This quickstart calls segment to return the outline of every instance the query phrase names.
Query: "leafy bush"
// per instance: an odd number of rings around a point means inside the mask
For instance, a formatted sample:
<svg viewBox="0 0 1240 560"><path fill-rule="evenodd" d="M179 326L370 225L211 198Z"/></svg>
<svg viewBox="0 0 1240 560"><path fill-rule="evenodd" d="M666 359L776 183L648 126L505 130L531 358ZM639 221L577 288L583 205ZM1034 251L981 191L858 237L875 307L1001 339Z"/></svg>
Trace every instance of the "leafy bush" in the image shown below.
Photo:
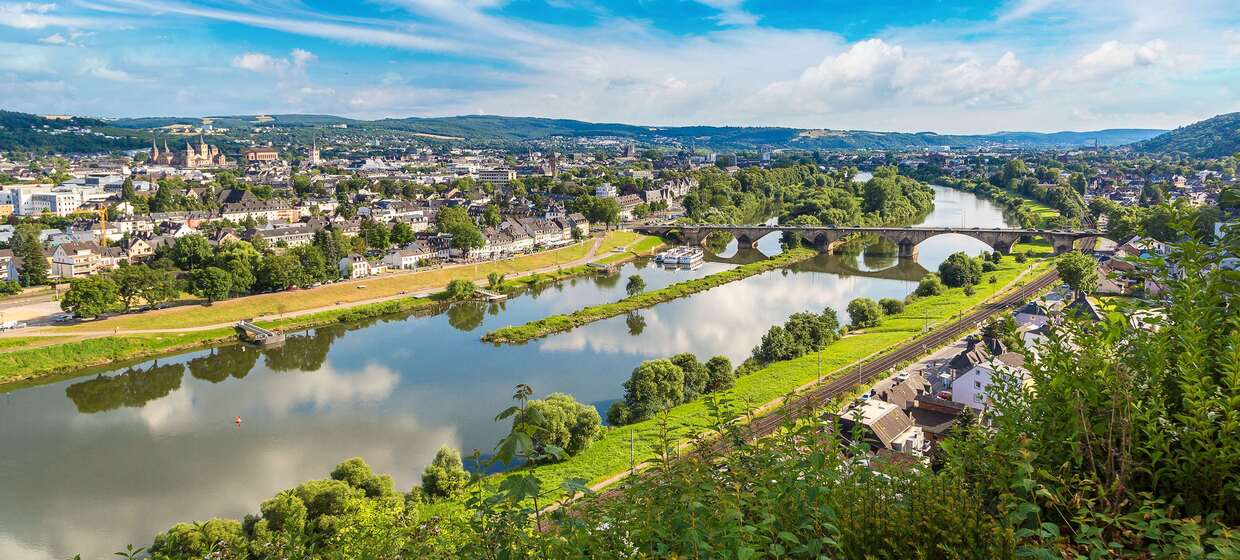
<svg viewBox="0 0 1240 560"><path fill-rule="evenodd" d="M970 256L963 252L957 252L950 255L939 267L939 274L944 284L950 287L960 287L979 283L983 269L980 260Z"/></svg>
<svg viewBox="0 0 1240 560"><path fill-rule="evenodd" d="M732 388L735 383L735 375L731 361L726 356L716 356L708 360L705 365L708 373L707 393L712 393L726 390Z"/></svg>
<svg viewBox="0 0 1240 560"><path fill-rule="evenodd" d="M883 309L878 303L871 299L867 298L856 298L849 303L847 310L850 317L850 326L855 329L873 327L880 324L883 316Z"/></svg>
<svg viewBox="0 0 1240 560"><path fill-rule="evenodd" d="M630 421L642 420L653 416L661 411L684 401L684 374L680 367L666 359L643 361L632 373L630 379L624 383L625 393L624 399L630 411Z"/></svg>
<svg viewBox="0 0 1240 560"><path fill-rule="evenodd" d="M461 279L454 279L449 282L446 287L445 292L446 297L450 300L462 300L471 297L474 293L476 288L475 284L467 280Z"/></svg>
<svg viewBox="0 0 1240 560"><path fill-rule="evenodd" d="M454 448L445 445L439 449L431 463L425 467L422 476L422 491L429 497L451 497L459 495L464 489L469 480L469 474L465 471L459 452Z"/></svg>
<svg viewBox="0 0 1240 560"><path fill-rule="evenodd" d="M878 304L882 307L884 314L889 315L897 314L903 312L905 306L902 300L890 298L884 298L879 300Z"/></svg>
<svg viewBox="0 0 1240 560"><path fill-rule="evenodd" d="M21 292L22 288L20 283L12 280L0 280L0 295L13 295Z"/></svg>
<svg viewBox="0 0 1240 560"><path fill-rule="evenodd" d="M693 401L700 395L705 393L709 378L709 374L705 366L691 353L682 353L671 357L670 361L682 370L684 382L684 402Z"/></svg>
<svg viewBox="0 0 1240 560"><path fill-rule="evenodd" d="M773 325L763 337L760 344L752 350L752 360L758 364L764 364L792 359L822 348L839 337L839 322L834 310L826 309L820 314L805 312L793 313L783 326Z"/></svg>
<svg viewBox="0 0 1240 560"><path fill-rule="evenodd" d="M612 403L607 410L606 416L608 424L612 426L619 426L627 424L632 421L632 414L626 402L621 399Z"/></svg>
<svg viewBox="0 0 1240 560"><path fill-rule="evenodd" d="M530 431L537 451L543 453L542 449L549 445L557 447L572 455L584 450L595 440L602 435L600 416L595 408L578 402L570 395L562 393L552 393L542 400L531 400L523 411L516 415L514 423L537 427Z"/></svg>
<svg viewBox="0 0 1240 560"><path fill-rule="evenodd" d="M1015 261L1018 263L1026 263L1028 259L1028 252L1020 252L1015 254Z"/></svg>
<svg viewBox="0 0 1240 560"><path fill-rule="evenodd" d="M927 273L920 281L914 293L916 296L925 297L940 295L945 292L946 288L937 274L933 273Z"/></svg>

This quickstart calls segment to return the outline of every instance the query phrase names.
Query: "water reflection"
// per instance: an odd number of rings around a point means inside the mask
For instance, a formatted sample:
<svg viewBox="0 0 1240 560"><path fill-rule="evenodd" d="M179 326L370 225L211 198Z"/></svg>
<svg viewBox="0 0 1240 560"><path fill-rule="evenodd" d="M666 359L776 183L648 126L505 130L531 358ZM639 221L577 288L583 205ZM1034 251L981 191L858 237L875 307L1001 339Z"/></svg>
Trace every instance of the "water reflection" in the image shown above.
<svg viewBox="0 0 1240 560"><path fill-rule="evenodd" d="M87 414L110 411L123 407L140 408L149 402L166 396L180 388L185 365L178 363L160 365L156 363L145 369L131 367L122 373L114 375L101 375L92 380L76 383L66 388L65 393L74 404L79 412Z"/></svg>

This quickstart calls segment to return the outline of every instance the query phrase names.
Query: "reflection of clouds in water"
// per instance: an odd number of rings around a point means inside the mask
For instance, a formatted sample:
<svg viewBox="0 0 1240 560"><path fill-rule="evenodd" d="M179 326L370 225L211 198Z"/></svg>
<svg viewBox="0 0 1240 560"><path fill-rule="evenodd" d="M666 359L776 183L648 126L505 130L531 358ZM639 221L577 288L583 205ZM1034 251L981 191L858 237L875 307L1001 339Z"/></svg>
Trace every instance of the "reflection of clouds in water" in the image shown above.
<svg viewBox="0 0 1240 560"><path fill-rule="evenodd" d="M221 421L218 429L199 427L192 436L163 437L151 440L132 428L106 445L127 447L127 452L112 452L107 462L69 461L53 448L40 449L41 456L28 458L44 467L18 487L0 490L0 495L23 507L0 512L0 558L64 558L80 552L87 558L103 558L128 543L145 545L159 532L178 522L221 516L237 518L257 511L260 503L276 493L306 480L326 477L334 465L352 456L362 456L377 472L393 474L400 490L408 490L441 445L460 446L460 439L453 427L420 427L411 413L379 418L311 414L295 423L248 422L240 429ZM46 544L48 551L33 551L5 534L10 531ZM155 461L156 457L176 457L167 461Z"/></svg>
<svg viewBox="0 0 1240 560"><path fill-rule="evenodd" d="M199 411L232 410L237 415L245 416L250 413L261 413L277 417L287 416L294 408L304 405L312 405L317 411L341 404L382 400L388 397L399 383L400 375L385 367L370 363L357 373L342 373L326 363L319 371L304 373L267 373L248 381L245 391L226 390L218 391L207 389L196 395L194 384L187 384L167 396L152 401L131 413L142 421L152 433L172 433L194 428L201 421L223 421L223 418L203 418Z"/></svg>
<svg viewBox="0 0 1240 560"><path fill-rule="evenodd" d="M888 281L814 273L791 273L785 276L779 271L773 271L697 294L690 300L678 300L640 311L647 322L641 336L630 336L623 317L613 318L551 337L540 343L539 350L550 352L574 352L588 349L599 352L658 357L689 351L702 356L721 354L736 360L744 359L771 325L783 322L790 314L800 311L820 312L827 307L835 308L843 323L847 321L844 309L852 298L899 296L908 291L904 282Z"/></svg>
<svg viewBox="0 0 1240 560"><path fill-rule="evenodd" d="M5 559L52 560L58 558L47 551L34 548L26 545L9 536L0 533L0 557Z"/></svg>

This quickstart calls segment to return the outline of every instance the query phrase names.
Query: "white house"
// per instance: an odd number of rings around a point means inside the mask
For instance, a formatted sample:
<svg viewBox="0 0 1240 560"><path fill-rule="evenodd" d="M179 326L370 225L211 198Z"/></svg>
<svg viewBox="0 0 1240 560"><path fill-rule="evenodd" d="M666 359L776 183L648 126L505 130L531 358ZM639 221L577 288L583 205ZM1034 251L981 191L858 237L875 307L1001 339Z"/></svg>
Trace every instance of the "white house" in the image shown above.
<svg viewBox="0 0 1240 560"><path fill-rule="evenodd" d="M363 256L354 254L341 258L338 264L342 277L349 279L364 278L370 274L370 269L369 264Z"/></svg>
<svg viewBox="0 0 1240 560"><path fill-rule="evenodd" d="M976 410L984 410L991 404L989 390L997 372L1019 376L1023 385L1028 378L1028 372L1024 368L1024 357L1020 354L1013 352L1006 352L986 362L981 363L966 371L955 379L952 384L952 400Z"/></svg>
<svg viewBox="0 0 1240 560"><path fill-rule="evenodd" d="M383 259L384 264L393 269L397 269L412 270L417 268L419 261L430 258L433 254L420 244L414 243L407 247L399 249L394 249L388 252Z"/></svg>

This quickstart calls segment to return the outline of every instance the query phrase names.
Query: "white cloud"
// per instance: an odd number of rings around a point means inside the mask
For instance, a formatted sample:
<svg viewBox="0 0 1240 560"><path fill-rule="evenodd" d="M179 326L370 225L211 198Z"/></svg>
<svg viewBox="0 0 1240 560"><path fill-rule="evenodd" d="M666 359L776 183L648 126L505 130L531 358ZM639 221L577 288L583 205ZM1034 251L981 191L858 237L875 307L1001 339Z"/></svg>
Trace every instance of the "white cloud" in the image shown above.
<svg viewBox="0 0 1240 560"><path fill-rule="evenodd" d="M721 13L713 19L722 25L753 26L758 22L758 17L742 8L744 0L696 0L700 3L720 11Z"/></svg>
<svg viewBox="0 0 1240 560"><path fill-rule="evenodd" d="M22 3L0 3L0 25L21 29L40 29L51 26L77 26L82 27L93 24L93 20L85 18L58 16L54 13L57 7L55 3L39 3L26 2Z"/></svg>
<svg viewBox="0 0 1240 560"><path fill-rule="evenodd" d="M1112 40L1105 42L1095 50L1079 58L1062 77L1069 81L1088 81L1109 78L1126 71L1153 66L1166 61L1168 57L1168 44L1159 38L1140 44L1128 43Z"/></svg>
<svg viewBox="0 0 1240 560"><path fill-rule="evenodd" d="M72 30L65 33L57 32L45 37L40 38L39 42L50 45L67 46L81 46L81 39L93 35L93 33L84 32Z"/></svg>
<svg viewBox="0 0 1240 560"><path fill-rule="evenodd" d="M298 48L292 50L287 58L277 58L261 53L250 52L234 57L230 65L236 68L253 72L283 75L293 73L298 74L302 73L308 64L317 60L317 56L310 52L302 49Z"/></svg>
<svg viewBox="0 0 1240 560"><path fill-rule="evenodd" d="M1033 73L1011 51L1004 53L994 64L987 64L971 56L961 56L951 59L938 59L919 54L910 54L903 46L890 44L880 39L868 39L854 44L839 54L826 56L820 64L804 69L798 79L773 83L763 89L756 98L758 111L792 106L811 113L825 114L840 111L878 109L903 104L938 105L961 104L972 106L1002 105L1022 99L1022 89L1033 82Z"/></svg>
<svg viewBox="0 0 1240 560"><path fill-rule="evenodd" d="M130 83L143 81L143 79L126 71L112 68L106 60L99 58L88 58L83 60L80 69L80 73L108 81L124 83Z"/></svg>
<svg viewBox="0 0 1240 560"><path fill-rule="evenodd" d="M1231 57L1240 57L1240 30L1234 29L1228 29L1223 32L1223 41L1227 55Z"/></svg>
<svg viewBox="0 0 1240 560"><path fill-rule="evenodd" d="M47 44L60 45L67 43L67 39L59 33L55 33L51 35L40 39L39 41Z"/></svg>

